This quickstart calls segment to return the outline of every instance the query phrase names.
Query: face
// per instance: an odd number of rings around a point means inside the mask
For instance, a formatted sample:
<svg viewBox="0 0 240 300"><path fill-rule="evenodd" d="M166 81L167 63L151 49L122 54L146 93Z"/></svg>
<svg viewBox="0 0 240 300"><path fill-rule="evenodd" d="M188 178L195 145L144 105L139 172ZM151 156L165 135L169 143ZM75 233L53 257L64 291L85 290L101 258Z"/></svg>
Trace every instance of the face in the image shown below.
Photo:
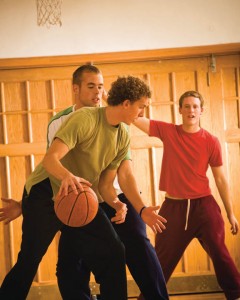
<svg viewBox="0 0 240 300"><path fill-rule="evenodd" d="M74 84L73 89L75 94L76 108L77 109L85 106L90 107L96 107L100 106L103 93L104 89L103 82L103 78L102 74L91 73L89 72L84 72L82 78L80 85L78 85Z"/></svg>
<svg viewBox="0 0 240 300"><path fill-rule="evenodd" d="M187 128L190 127L199 128L199 124L200 116L203 110L203 108L201 108L201 103L199 99L192 96L190 96L185 98L184 98L182 106L179 110L180 114L182 114L182 116L183 126Z"/></svg>
<svg viewBox="0 0 240 300"><path fill-rule="evenodd" d="M143 97L138 100L132 103L128 100L125 101L123 105L126 110L126 113L124 122L129 125L135 121L138 117L142 117L144 114L144 110L149 104L149 98L145 97Z"/></svg>

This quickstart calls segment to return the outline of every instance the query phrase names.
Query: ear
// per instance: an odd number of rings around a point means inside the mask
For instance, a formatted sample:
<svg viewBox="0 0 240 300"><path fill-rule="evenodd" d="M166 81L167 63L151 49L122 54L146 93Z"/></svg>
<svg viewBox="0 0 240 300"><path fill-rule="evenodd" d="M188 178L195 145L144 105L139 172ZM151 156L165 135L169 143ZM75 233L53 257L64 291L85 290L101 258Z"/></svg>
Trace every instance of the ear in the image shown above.
<svg viewBox="0 0 240 300"><path fill-rule="evenodd" d="M124 100L122 103L123 108L128 108L131 104L132 103L128 100Z"/></svg>
<svg viewBox="0 0 240 300"><path fill-rule="evenodd" d="M179 114L182 114L182 109L179 105Z"/></svg>
<svg viewBox="0 0 240 300"><path fill-rule="evenodd" d="M204 110L203 106L202 108L201 106L201 110L200 114L202 114Z"/></svg>
<svg viewBox="0 0 240 300"><path fill-rule="evenodd" d="M75 84L73 84L73 85L73 92L74 94L78 94L79 92L79 88L80 90L79 85Z"/></svg>

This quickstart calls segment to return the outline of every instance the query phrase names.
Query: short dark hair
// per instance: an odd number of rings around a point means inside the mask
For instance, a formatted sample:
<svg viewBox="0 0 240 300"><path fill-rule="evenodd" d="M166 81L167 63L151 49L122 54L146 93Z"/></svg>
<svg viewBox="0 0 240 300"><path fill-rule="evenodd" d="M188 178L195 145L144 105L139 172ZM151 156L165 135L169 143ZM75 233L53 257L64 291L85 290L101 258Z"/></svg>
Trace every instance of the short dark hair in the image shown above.
<svg viewBox="0 0 240 300"><path fill-rule="evenodd" d="M78 84L78 86L81 82L83 74L84 73L86 72L91 73L101 74L101 71L95 66L89 63L81 66L77 69L74 72L72 78L72 84Z"/></svg>
<svg viewBox="0 0 240 300"><path fill-rule="evenodd" d="M204 104L204 100L202 96L199 92L195 91L186 91L185 93L180 96L179 101L179 107L182 108L183 100L188 97L192 97L191 96L199 99L200 100L200 104L201 108L202 108Z"/></svg>
<svg viewBox="0 0 240 300"><path fill-rule="evenodd" d="M142 97L146 97L149 98L151 97L151 93L149 88L147 84L142 80L136 77L130 76L126 76L128 77L118 77L118 79L112 83L111 88L108 93L107 103L112 106L116 106L122 103L126 100L129 100L130 102L134 102L138 100Z"/></svg>

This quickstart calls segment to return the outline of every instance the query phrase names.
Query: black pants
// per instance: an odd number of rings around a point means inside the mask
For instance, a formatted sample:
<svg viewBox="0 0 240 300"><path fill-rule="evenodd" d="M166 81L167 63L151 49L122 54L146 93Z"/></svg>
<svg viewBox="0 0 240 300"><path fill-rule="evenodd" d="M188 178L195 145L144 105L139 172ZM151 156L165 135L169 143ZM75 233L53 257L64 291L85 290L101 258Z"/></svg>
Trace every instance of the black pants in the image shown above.
<svg viewBox="0 0 240 300"><path fill-rule="evenodd" d="M57 268L57 272L58 280L67 292L66 295L62 293L63 299L72 300L77 299L81 300L81 299L75 289L82 285L78 284L78 280L84 277L82 272L76 274L73 271L81 258L84 262L84 263L94 274L96 282L100 284L101 299L106 300L123 300L127 299L126 269L125 266L125 254L124 247L113 227L111 223L104 212L100 207L97 215L92 222L85 226L76 228L65 226L62 231L59 243L59 256ZM85 286L89 285L89 276L88 278ZM72 288L72 280L74 280L74 285ZM72 265L73 261L77 262Z"/></svg>
<svg viewBox="0 0 240 300"><path fill-rule="evenodd" d="M131 274L133 277L146 300L166 300L168 297L165 281L159 261L154 248L147 237L146 232L146 226L124 194L120 194L118 199L127 204L128 210L125 222L121 224L113 224L113 226L119 236L125 247L126 255L126 262ZM60 270L58 267L58 284L62 295L64 299L69 295L69 291L73 290L77 287L83 287L82 295L87 295L90 272L81 259L78 264L78 257L73 257L71 253L61 254L66 251L68 245L63 242L59 244L59 253L61 253L58 264L62 265ZM115 214L115 210L105 203L101 203L100 205L110 220ZM89 296L83 299L90 300ZM72 278L76 278L73 283ZM117 299L115 296L111 299ZM85 288L86 293L83 292Z"/></svg>
<svg viewBox="0 0 240 300"><path fill-rule="evenodd" d="M20 252L19 251L17 262L6 276L2 284L0 292L0 300L22 300L26 299L28 293L37 270L40 263L55 235L59 230L63 229L63 225L57 218L54 211L54 204L52 200L52 191L49 179L47 179L32 187L29 196L24 191L22 206L23 217L22 232L22 240ZM118 270L123 282L127 281L122 270L123 268L125 273L125 265L123 255L123 248L121 242L116 237L105 215L100 213L98 218L99 222L98 230L94 231L93 234L101 239L98 234L100 232L102 223L104 230L108 225L111 229L110 232L114 234L111 238L115 239L115 248L118 249L116 259L121 261L121 270ZM96 272L100 282L104 286L108 278L101 277L101 273L96 266ZM75 288L76 295L78 295L78 299L86 299L81 294L82 291L81 286L76 285ZM121 293L126 293L126 283L121 287L122 289ZM103 259L106 254L101 252L105 250L99 246L99 251L102 255ZM127 298L122 296L121 300L125 300ZM84 251L86 243L82 245ZM66 300L75 299L66 297ZM97 252L98 247L94 248ZM65 234L63 239L66 240ZM67 243L67 247L71 245ZM93 263L90 267L94 267Z"/></svg>

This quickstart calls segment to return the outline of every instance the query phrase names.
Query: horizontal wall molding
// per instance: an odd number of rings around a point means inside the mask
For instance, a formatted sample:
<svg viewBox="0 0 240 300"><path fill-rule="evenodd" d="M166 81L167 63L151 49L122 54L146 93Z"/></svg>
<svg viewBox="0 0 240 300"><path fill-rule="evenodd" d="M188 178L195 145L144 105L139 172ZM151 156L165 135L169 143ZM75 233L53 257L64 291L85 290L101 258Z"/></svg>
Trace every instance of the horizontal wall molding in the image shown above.
<svg viewBox="0 0 240 300"><path fill-rule="evenodd" d="M25 58L16 58L0 59L0 70L28 68L37 68L59 66L77 66L88 62L106 64L110 63L134 61L141 61L176 58L193 57L207 55L222 55L231 53L234 54L240 53L240 43L232 43L226 44L200 46L175 48L170 48L150 50L144 50L120 52L97 53L91 54L70 55L62 56L31 57Z"/></svg>
<svg viewBox="0 0 240 300"><path fill-rule="evenodd" d="M0 144L0 157L3 157L7 156L11 157L22 156L26 156L34 154L35 155L43 155L46 153L47 145L46 147L46 142L39 142L37 143L31 143L11 144Z"/></svg>

